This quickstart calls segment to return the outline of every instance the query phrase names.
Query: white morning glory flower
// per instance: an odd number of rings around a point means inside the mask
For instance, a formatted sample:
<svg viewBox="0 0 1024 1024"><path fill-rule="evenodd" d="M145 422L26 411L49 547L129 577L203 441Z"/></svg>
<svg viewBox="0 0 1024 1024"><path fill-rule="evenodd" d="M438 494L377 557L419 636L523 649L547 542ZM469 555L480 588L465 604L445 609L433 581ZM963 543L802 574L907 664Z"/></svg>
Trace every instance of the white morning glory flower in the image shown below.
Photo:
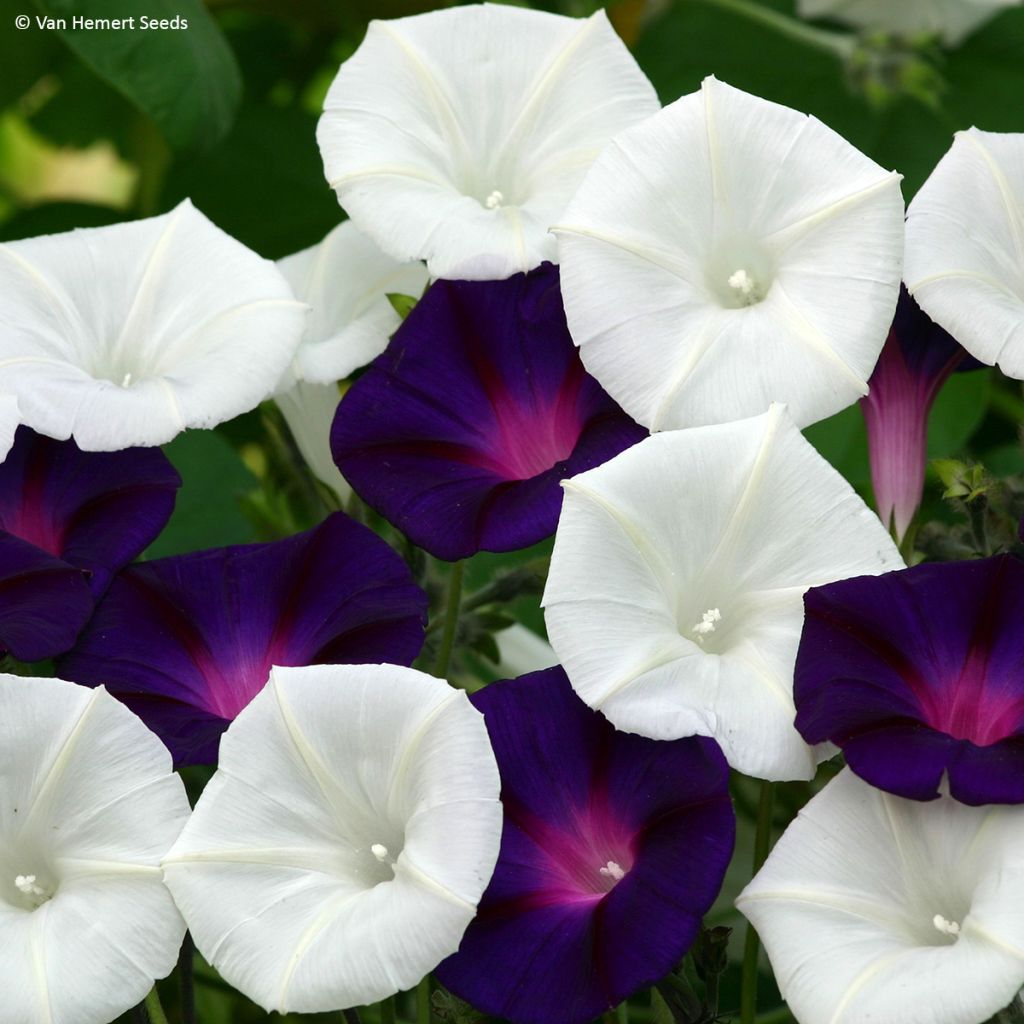
<svg viewBox="0 0 1024 1024"><path fill-rule="evenodd" d="M811 447L779 405L766 414L746 420L654 435L603 465L567 481L543 605L549 637L578 695L620 729L662 740L697 734L715 737L733 767L749 775L773 779L811 778L818 757L794 729L793 670L803 619L802 595L808 587L852 576L879 573L904 566L890 537L848 483Z"/></svg>
<svg viewBox="0 0 1024 1024"><path fill-rule="evenodd" d="M269 684L233 722L221 743L220 765L181 838L164 862L168 883L203 955L228 981L267 1010L315 1012L371 1003L413 985L456 949L494 869L502 830L499 775L484 722L463 692L415 670L387 665L273 668Z"/></svg>
<svg viewBox="0 0 1024 1024"><path fill-rule="evenodd" d="M1024 163L1024 133L1007 134L970 130L957 133L952 145L909 206L907 225L906 281L909 290L927 315L954 336L973 356L990 365L997 365L1009 376L1024 380Z"/></svg>
<svg viewBox="0 0 1024 1024"><path fill-rule="evenodd" d="M210 427L249 410L270 395L296 352L306 312L274 266L226 235L186 201L168 214L144 220L0 244L0 369L5 387L19 397L23 422L39 432L61 440L73 437L84 450L109 450L164 444L186 428Z"/></svg>
<svg viewBox="0 0 1024 1024"><path fill-rule="evenodd" d="M555 244L547 229L561 214L590 163L612 135L658 110L657 95L601 10L588 19L576 19L509 6L482 3L389 21L373 21L357 53L343 64L327 96L317 133L328 181L357 226L396 260L426 259L432 277L498 280L555 258Z"/></svg>
<svg viewBox="0 0 1024 1024"><path fill-rule="evenodd" d="M980 1024L1011 1003L1024 982L1024 809L1020 807L969 807L944 796L933 802L911 801L876 790L846 769L803 809L779 841L763 868L737 899L737 906L753 923L767 950L780 991L800 1024L862 1024L895 1020L903 1024Z"/></svg>
<svg viewBox="0 0 1024 1024"><path fill-rule="evenodd" d="M938 35L948 44L955 45L1001 10L1020 5L1021 0L797 0L798 13L805 17L830 17L856 27L874 31L886 31L906 36L924 33Z"/></svg>
<svg viewBox="0 0 1024 1024"><path fill-rule="evenodd" d="M277 267L292 286L296 296L310 306L310 315L291 371L296 379L313 383L336 383L380 355L401 320L386 296L392 292L419 298L429 281L425 266L419 261L399 263L383 253L348 220L332 230L319 244L278 261Z"/></svg>
<svg viewBox="0 0 1024 1024"><path fill-rule="evenodd" d="M655 430L721 422L757 414L774 401L784 401L801 427L832 414L867 394L866 382L885 341L897 300L901 273L904 224L899 176L881 168L817 120L708 78L699 92L682 98L644 122L617 135L594 164L554 231L558 234L563 292L569 326L587 368L634 419Z"/></svg>
<svg viewBox="0 0 1024 1024"><path fill-rule="evenodd" d="M155 982L172 971L186 929L162 878L160 860L177 837L189 814L188 799L165 746L130 712L101 688L93 690L58 680L0 675L0 949L0 1016L4 1021L61 1024L105 1024L141 1001Z"/></svg>
<svg viewBox="0 0 1024 1024"><path fill-rule="evenodd" d="M0 462L4 461L13 444L16 431L20 423L19 403L15 396L7 395L0 395Z"/></svg>

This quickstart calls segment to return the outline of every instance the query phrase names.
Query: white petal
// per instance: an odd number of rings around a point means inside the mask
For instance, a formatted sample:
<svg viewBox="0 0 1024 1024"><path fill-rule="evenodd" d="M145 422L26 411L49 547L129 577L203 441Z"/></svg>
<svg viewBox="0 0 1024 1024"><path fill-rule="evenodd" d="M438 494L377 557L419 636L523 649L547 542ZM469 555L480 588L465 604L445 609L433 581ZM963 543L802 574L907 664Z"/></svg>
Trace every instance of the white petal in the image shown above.
<svg viewBox="0 0 1024 1024"><path fill-rule="evenodd" d="M20 423L19 403L16 397L11 395L0 395L0 462L4 461L13 444L16 431Z"/></svg>
<svg viewBox="0 0 1024 1024"><path fill-rule="evenodd" d="M84 450L107 450L163 444L188 427L210 427L252 408L270 394L295 353L306 312L276 268L219 230L186 201L169 214L145 220L18 241L0 246L0 291L5 297L0 319L0 366L6 387L19 397L23 421L40 432L63 440L72 436Z"/></svg>
<svg viewBox="0 0 1024 1024"><path fill-rule="evenodd" d="M220 769L205 791L185 832L165 861L166 878L202 952L230 982L265 1008L312 1013L373 1002L413 985L457 947L496 864L501 828L498 773L483 721L463 693L425 674L393 666L323 666L300 669L273 669L270 684L231 725L221 745Z"/></svg>
<svg viewBox="0 0 1024 1024"><path fill-rule="evenodd" d="M786 831L763 868L736 901L739 909L753 922L766 947L782 995L801 1024L866 1024L871 1021L897 1020L904 1024L978 1024L1009 1004L1024 982L1024 807L966 807L948 797L925 803L906 800L877 791L846 770L808 805ZM959 926L958 938L942 933L934 923L936 915Z"/></svg>
<svg viewBox="0 0 1024 1024"><path fill-rule="evenodd" d="M659 109L654 91L601 11L585 20L486 3L372 24L357 53L343 65L329 92L317 133L328 179L355 224L396 260L425 259L434 278L501 279L555 257L554 241L547 233L600 149L614 133Z"/></svg>
<svg viewBox="0 0 1024 1024"><path fill-rule="evenodd" d="M347 220L330 232L320 244L279 261L277 266L294 289L296 296L312 308L304 336L295 360L295 372L300 380L316 383L335 383L371 361L385 349L391 335L400 324L400 319L386 297L390 292L420 297L428 282L427 270L420 262L400 263L385 255Z"/></svg>
<svg viewBox="0 0 1024 1024"><path fill-rule="evenodd" d="M953 144L914 199L908 212L906 281L909 289L924 310L981 361L1000 367L1007 375L1024 380L1024 173L1024 134L985 133L973 128L957 134Z"/></svg>
<svg viewBox="0 0 1024 1024"><path fill-rule="evenodd" d="M550 640L578 694L620 728L663 740L697 733L717 738L732 766L748 774L773 779L810 778L817 758L793 727L792 673L803 619L802 596L808 586L903 567L896 548L880 523L851 488L806 441L778 405L767 414L743 421L655 435L600 467L568 481L543 603Z"/></svg>
<svg viewBox="0 0 1024 1024"><path fill-rule="evenodd" d="M331 426L341 397L337 384L315 384L298 381L288 389L275 395L275 400L302 455L312 472L345 503L351 493L351 489L334 463L330 445Z"/></svg>
<svg viewBox="0 0 1024 1024"><path fill-rule="evenodd" d="M559 238L563 290L570 329L588 369L634 418L655 430L706 424L754 415L773 401L786 401L797 424L805 425L832 414L861 397L891 323L901 274L903 209L898 176L886 172L815 119L736 90L711 78L698 93L682 98L648 120L619 134L594 164L555 231Z"/></svg>
<svg viewBox="0 0 1024 1024"><path fill-rule="evenodd" d="M1019 5L1020 0L894 0L797 0L797 10L804 17L831 17L848 24L874 31L885 31L905 35L913 35L926 32L940 35L947 43L957 44L972 31L1003 9Z"/></svg>
<svg viewBox="0 0 1024 1024"><path fill-rule="evenodd" d="M497 672L501 678L513 678L558 664L558 659L549 643L536 634L533 630L523 625L517 623L494 636L499 649L500 659Z"/></svg>
<svg viewBox="0 0 1024 1024"><path fill-rule="evenodd" d="M140 720L102 689L92 690L57 680L0 676L0 943L6 952L0 963L5 1019L73 1024L104 1024L142 1000L155 980L170 973L186 928L161 877L160 860L178 836L190 810L181 779L172 773L170 753ZM37 907L28 906L14 882L18 876L36 875L34 884L52 895Z"/></svg>

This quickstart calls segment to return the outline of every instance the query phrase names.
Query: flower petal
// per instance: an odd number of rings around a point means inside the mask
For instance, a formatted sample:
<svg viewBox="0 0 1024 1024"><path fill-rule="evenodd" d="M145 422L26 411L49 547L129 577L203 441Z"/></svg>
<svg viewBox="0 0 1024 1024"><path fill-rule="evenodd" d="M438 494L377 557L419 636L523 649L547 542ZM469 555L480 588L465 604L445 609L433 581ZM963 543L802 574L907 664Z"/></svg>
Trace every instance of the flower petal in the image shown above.
<svg viewBox="0 0 1024 1024"><path fill-rule="evenodd" d="M635 420L657 430L720 422L757 414L773 401L786 401L796 422L803 426L836 412L866 393L866 380L882 347L897 300L903 244L903 208L898 175L887 173L818 121L708 78L699 92L680 99L644 122L619 134L597 159L557 227L569 327L588 369Z"/></svg>
<svg viewBox="0 0 1024 1024"><path fill-rule="evenodd" d="M848 484L812 449L779 406L766 415L734 423L655 435L607 463L568 482L543 604L550 639L578 694L620 728L661 739L697 734L716 737L734 768L764 778L810 778L817 758L793 727L792 675L802 620L801 596L809 585L857 574L880 572L903 565L890 538Z"/></svg>
<svg viewBox="0 0 1024 1024"><path fill-rule="evenodd" d="M554 242L547 233L601 147L617 131L658 110L656 94L601 11L585 20L492 4L480 4L389 21L372 21L360 49L342 66L328 94L317 133L327 178L356 225L396 260L426 259L432 277L496 280L526 270L554 257Z"/></svg>
<svg viewBox="0 0 1024 1024"><path fill-rule="evenodd" d="M205 791L182 838L165 861L166 876L201 951L228 981L266 1008L314 1012L373 1002L413 985L457 947L494 867L500 836L499 779L484 724L463 693L421 673L387 664L273 670L270 684L231 725L222 745L220 770Z"/></svg>
<svg viewBox="0 0 1024 1024"><path fill-rule="evenodd" d="M316 529L270 544L232 547L148 562L125 571L114 582L73 652L61 660L60 669L65 676L88 685L104 685L141 715L170 746L179 764L215 761L218 735L265 685L272 666L367 662L384 659L412 662L422 646L426 599L399 556L370 530L337 512ZM191 729L185 708L194 711Z"/></svg>
<svg viewBox="0 0 1024 1024"><path fill-rule="evenodd" d="M872 1020L899 1020L908 1024L976 1024L1008 1005L1024 981L1024 809L968 808L946 797L928 804L904 800L876 791L847 771L835 779L805 808L779 841L764 867L736 901L739 909L750 919L765 944L781 992L796 1019L806 1024L828 1021L840 1024Z"/></svg>
<svg viewBox="0 0 1024 1024"><path fill-rule="evenodd" d="M0 360L6 387L19 397L23 423L54 438L74 437L83 450L108 450L163 444L188 427L210 427L252 408L271 393L292 358L302 330L304 309L276 269L215 227L187 201L168 214L151 219L12 242L0 246L0 287L7 297L0 336Z"/></svg>

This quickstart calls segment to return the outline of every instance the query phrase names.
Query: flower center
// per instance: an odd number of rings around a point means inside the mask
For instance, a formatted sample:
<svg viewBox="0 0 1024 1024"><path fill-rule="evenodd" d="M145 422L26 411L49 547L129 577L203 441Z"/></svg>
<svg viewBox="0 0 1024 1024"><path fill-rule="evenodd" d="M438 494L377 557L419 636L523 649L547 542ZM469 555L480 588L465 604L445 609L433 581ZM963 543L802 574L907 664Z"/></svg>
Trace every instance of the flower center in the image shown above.
<svg viewBox="0 0 1024 1024"><path fill-rule="evenodd" d="M626 875L621 866L615 860L609 860L606 864L599 869L599 874L604 877L611 879L613 883L621 880Z"/></svg>
<svg viewBox="0 0 1024 1024"><path fill-rule="evenodd" d="M486 198L484 204L487 209L496 209L501 207L504 203L505 196L500 190L494 189Z"/></svg>
<svg viewBox="0 0 1024 1024"><path fill-rule="evenodd" d="M24 898L19 901L24 908L32 910L36 909L51 899L54 894L54 890L41 883L36 874L20 875L14 877L14 888Z"/></svg>
<svg viewBox="0 0 1024 1024"><path fill-rule="evenodd" d="M740 268L730 275L727 280L728 286L736 293L740 305L752 305L761 301L764 297L763 291L753 276L744 268Z"/></svg>
<svg viewBox="0 0 1024 1024"><path fill-rule="evenodd" d="M717 608L711 608L703 613L701 621L691 627L691 633L695 635L697 643L703 645L707 636L715 632L718 624L722 618L721 611Z"/></svg>
<svg viewBox="0 0 1024 1024"><path fill-rule="evenodd" d="M957 921L948 920L939 914L935 914L932 919L932 923L935 929L943 935L949 936L955 939L960 935L960 925Z"/></svg>

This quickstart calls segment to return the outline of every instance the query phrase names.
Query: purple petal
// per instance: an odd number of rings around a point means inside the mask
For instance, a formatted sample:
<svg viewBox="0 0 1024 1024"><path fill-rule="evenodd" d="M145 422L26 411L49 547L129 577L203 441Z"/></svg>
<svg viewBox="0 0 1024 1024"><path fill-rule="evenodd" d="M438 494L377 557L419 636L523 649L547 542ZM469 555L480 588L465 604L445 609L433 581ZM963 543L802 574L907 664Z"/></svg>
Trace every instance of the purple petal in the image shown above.
<svg viewBox="0 0 1024 1024"><path fill-rule="evenodd" d="M215 755L220 733L265 685L271 667L332 663L411 663L422 647L427 596L415 585L403 560L373 532L338 512L315 529L278 542L226 548L158 560L129 568L117 577L74 650L59 663L62 677L89 685L103 684L137 711L170 748L178 763L206 763Z"/></svg>
<svg viewBox="0 0 1024 1024"><path fill-rule="evenodd" d="M5 649L22 661L35 661L54 656L70 648L94 609L86 573L10 534L0 531L0 655Z"/></svg>
<svg viewBox="0 0 1024 1024"><path fill-rule="evenodd" d="M157 537L169 518L182 480L159 449L132 449L116 452L82 452L73 441L56 441L20 427L12 450L0 467L0 528L73 565L90 572L93 595L101 596L113 574L136 557Z"/></svg>
<svg viewBox="0 0 1024 1024"><path fill-rule="evenodd" d="M332 431L332 451L341 471L359 495L419 545L438 557L456 561L479 550L508 551L533 544L554 532L561 504L560 481L608 460L646 435L585 372L566 325L555 267L547 265L502 281L436 282L398 330L389 347L341 401Z"/></svg>
<svg viewBox="0 0 1024 1024"><path fill-rule="evenodd" d="M924 565L876 577L861 577L809 590L805 598L806 615L795 671L796 726L808 743L830 741L842 747L853 770L878 787L920 800L936 797L943 772L947 772L951 792L969 804L1024 801L1024 789L1017 784L1018 738L1024 735L1024 632L1020 628L1018 611L1024 598L1024 564L1010 554L977 561Z"/></svg>
<svg viewBox="0 0 1024 1024"><path fill-rule="evenodd" d="M662 742L619 732L577 698L560 667L489 686L472 697L484 714L501 773L505 823L497 868L458 953L443 963L437 973L448 987L480 1009L518 1024L583 1024L667 974L684 955L719 890L733 848L734 818L727 791L728 768L715 742L699 738Z"/></svg>

